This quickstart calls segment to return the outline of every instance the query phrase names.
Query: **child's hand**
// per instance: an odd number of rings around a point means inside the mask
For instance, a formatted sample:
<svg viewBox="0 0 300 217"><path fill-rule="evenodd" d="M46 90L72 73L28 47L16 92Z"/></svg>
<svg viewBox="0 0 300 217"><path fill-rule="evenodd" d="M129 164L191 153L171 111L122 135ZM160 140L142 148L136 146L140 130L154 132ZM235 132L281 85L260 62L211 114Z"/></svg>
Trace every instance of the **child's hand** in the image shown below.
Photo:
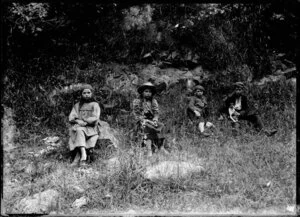
<svg viewBox="0 0 300 217"><path fill-rule="evenodd" d="M87 123L85 121L81 120L77 120L77 123L81 126L86 126Z"/></svg>

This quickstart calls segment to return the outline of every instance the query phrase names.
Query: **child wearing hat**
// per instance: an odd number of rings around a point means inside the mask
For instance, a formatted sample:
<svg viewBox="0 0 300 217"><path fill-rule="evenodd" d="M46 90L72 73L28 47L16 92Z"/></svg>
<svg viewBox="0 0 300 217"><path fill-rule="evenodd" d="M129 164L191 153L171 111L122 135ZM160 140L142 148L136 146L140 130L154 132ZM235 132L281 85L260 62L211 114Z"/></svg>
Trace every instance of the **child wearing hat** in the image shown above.
<svg viewBox="0 0 300 217"><path fill-rule="evenodd" d="M258 131L263 131L267 136L271 136L275 134L277 132L276 130L268 131L264 129L264 125L258 113L258 109L253 109L251 110L248 105L248 101L247 97L245 93L246 88L243 82L235 82L234 85L235 89L233 93L228 96L225 100L225 106L221 109L221 113L226 114L232 122L233 127L237 127L238 125L239 120L246 120L252 123L257 130Z"/></svg>
<svg viewBox="0 0 300 217"><path fill-rule="evenodd" d="M143 145L147 146L148 157L152 156L152 152L154 151L154 146L159 146L158 142L162 143L163 139L160 134L163 127L163 124L158 121L159 117L159 105L156 99L153 97L156 93L156 89L154 85L150 82L146 82L140 86L137 90L140 96L139 98L133 100L133 114L138 126L138 130L141 130L143 134Z"/></svg>
<svg viewBox="0 0 300 217"><path fill-rule="evenodd" d="M81 87L81 94L80 101L76 103L73 107L69 116L69 122L71 125L69 132L70 137L69 140L69 148L73 155L73 160L72 165L76 166L79 162L81 166L85 166L87 161L87 153L95 147L98 137L98 132L97 127L98 121L100 117L100 106L93 97L94 90L90 84L86 84Z"/></svg>
<svg viewBox="0 0 300 217"><path fill-rule="evenodd" d="M187 110L188 117L192 120L196 120L197 122L199 121L198 127L201 134L201 135L206 136L206 137L211 135L203 131L205 131L205 126L209 128L215 126L210 122L206 122L206 119L208 115L207 100L205 96L204 97L204 92L205 90L203 86L199 85L196 85L193 90L193 94L190 98L190 99Z"/></svg>

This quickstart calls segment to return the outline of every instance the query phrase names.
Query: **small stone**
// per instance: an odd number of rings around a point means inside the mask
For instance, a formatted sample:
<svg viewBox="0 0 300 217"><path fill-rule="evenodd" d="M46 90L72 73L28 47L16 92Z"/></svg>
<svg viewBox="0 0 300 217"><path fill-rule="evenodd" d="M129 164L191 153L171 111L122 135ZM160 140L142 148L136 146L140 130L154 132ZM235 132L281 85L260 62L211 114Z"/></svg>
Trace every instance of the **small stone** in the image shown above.
<svg viewBox="0 0 300 217"><path fill-rule="evenodd" d="M78 186L72 186L73 189L79 193L83 193L86 191L84 189Z"/></svg>
<svg viewBox="0 0 300 217"><path fill-rule="evenodd" d="M79 208L85 205L87 205L87 199L84 195L84 197L82 197L78 199L75 200L72 205L73 208Z"/></svg>

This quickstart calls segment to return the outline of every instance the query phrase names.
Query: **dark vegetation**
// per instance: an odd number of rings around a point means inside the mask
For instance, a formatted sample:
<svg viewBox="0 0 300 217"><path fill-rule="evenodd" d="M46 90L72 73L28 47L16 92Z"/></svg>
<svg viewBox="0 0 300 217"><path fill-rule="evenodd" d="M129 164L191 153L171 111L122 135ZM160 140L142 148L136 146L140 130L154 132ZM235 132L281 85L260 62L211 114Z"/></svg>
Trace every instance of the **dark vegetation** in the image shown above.
<svg viewBox="0 0 300 217"><path fill-rule="evenodd" d="M34 4L4 3L1 6L3 13L5 68L3 79L2 107L14 109L13 118L20 133L15 142L25 147L33 147L40 144L38 140L50 135L67 136L67 117L77 96L76 92L55 95L55 104L48 99L52 92L73 84L82 83L91 83L96 89L96 98L104 105L114 100L118 105L114 111L104 110L101 118L122 132L127 133L129 121L117 112L121 109L130 111L131 96L118 92L111 91L106 85L107 76L117 73L128 73L138 75L144 64L152 64L165 68L171 67L190 70L200 65L214 77L203 82L210 100L212 122L216 123L218 109L225 94L231 92L230 83L240 80L247 80L244 74L249 71L252 78L249 82L255 81L276 71L294 66L297 61L298 43L299 3L295 1L277 1L273 3L257 4L157 4L145 5L77 3L57 2ZM267 127L274 127L279 130L277 136L271 139L258 135L249 127L234 139L225 122L217 126L222 132L219 136L203 141L195 135L195 129L189 127L185 114L184 84L179 83L158 97L162 109L161 119L169 129L168 136L175 150L196 151L198 157L207 159L209 172L184 181L171 181L167 184L149 182L135 172L139 165L134 159L123 166L123 173L108 178L88 180L96 187L87 192L95 198L90 203L89 208L113 209L125 209L129 203L144 208L156 209L159 203L162 209L174 209L176 204L198 204L200 199L209 204L218 204L229 209L237 206L249 208L264 208L270 206L293 204L295 187L294 178L295 144L290 139L295 126L296 96L294 86L283 80L261 86L251 86L248 93L252 100L260 106L261 115ZM271 180L275 187L272 191L257 185L256 179L261 177ZM108 205L99 198L108 189L116 194L116 200ZM177 192L192 192L199 189L198 196L190 201L188 196L177 197ZM68 191L65 195L63 209L75 196ZM47 185L45 171L38 175L40 185ZM225 174L224 170L241 175L230 177ZM14 196L14 200L26 195L25 191ZM207 185L199 186L195 182L203 179ZM117 116L111 121L109 114ZM126 136L125 143L131 143ZM102 166L97 162L95 168Z"/></svg>

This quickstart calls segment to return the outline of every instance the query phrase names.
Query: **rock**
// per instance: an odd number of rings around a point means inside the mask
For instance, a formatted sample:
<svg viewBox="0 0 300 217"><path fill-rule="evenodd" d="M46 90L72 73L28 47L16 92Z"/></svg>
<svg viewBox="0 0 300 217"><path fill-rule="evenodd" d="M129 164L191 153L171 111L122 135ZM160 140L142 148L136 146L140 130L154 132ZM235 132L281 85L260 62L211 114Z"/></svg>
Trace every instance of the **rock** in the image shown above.
<svg viewBox="0 0 300 217"><path fill-rule="evenodd" d="M53 136L55 137L47 137L42 140L48 145L53 145L51 144L56 143L61 139L57 136Z"/></svg>
<svg viewBox="0 0 300 217"><path fill-rule="evenodd" d="M188 162L168 161L163 161L165 162L161 162L156 165L147 167L145 172L144 175L145 178L153 180L158 179L178 178L182 178L187 176L194 172L200 172L204 170L203 166L198 165Z"/></svg>
<svg viewBox="0 0 300 217"><path fill-rule="evenodd" d="M85 196L80 198L75 200L72 205L73 208L78 208L76 209L83 207L81 206L87 205L88 200L87 199Z"/></svg>
<svg viewBox="0 0 300 217"><path fill-rule="evenodd" d="M28 164L27 165L25 169L25 172L31 175L35 174L37 171L37 166L32 162L31 162Z"/></svg>
<svg viewBox="0 0 300 217"><path fill-rule="evenodd" d="M295 210L295 205L288 205L286 209L288 212L293 212L294 214Z"/></svg>
<svg viewBox="0 0 300 217"><path fill-rule="evenodd" d="M0 128L4 130L3 131L1 130L2 133L3 149L6 153L10 153L12 150L16 148L16 147L14 144L14 139L19 133L16 127L14 119L15 114L14 113L13 109L4 106L4 112L3 117L1 121L3 128Z"/></svg>
<svg viewBox="0 0 300 217"><path fill-rule="evenodd" d="M79 186L74 185L70 186L72 188L70 189L74 189L76 192L80 193L84 193L86 191L84 189Z"/></svg>
<svg viewBox="0 0 300 217"><path fill-rule="evenodd" d="M99 139L109 139L112 143L115 148L118 148L119 146L119 142L117 138L116 139L117 131L114 129L110 128L110 126L107 122L103 121L100 120L100 126L102 126L98 129L100 130L100 134Z"/></svg>
<svg viewBox="0 0 300 217"><path fill-rule="evenodd" d="M55 208L57 206L57 202L59 197L59 193L54 190L50 189L43 192L35 194L31 197L27 197L22 199L15 207L19 212L20 213L31 213L29 214L36 213L49 213L51 209Z"/></svg>
<svg viewBox="0 0 300 217"><path fill-rule="evenodd" d="M283 75L273 76L275 75L271 75L266 77L265 77L260 80L261 81L255 82L254 83L255 85L262 86L266 84L267 83L271 82L275 82L281 80L285 78Z"/></svg>

